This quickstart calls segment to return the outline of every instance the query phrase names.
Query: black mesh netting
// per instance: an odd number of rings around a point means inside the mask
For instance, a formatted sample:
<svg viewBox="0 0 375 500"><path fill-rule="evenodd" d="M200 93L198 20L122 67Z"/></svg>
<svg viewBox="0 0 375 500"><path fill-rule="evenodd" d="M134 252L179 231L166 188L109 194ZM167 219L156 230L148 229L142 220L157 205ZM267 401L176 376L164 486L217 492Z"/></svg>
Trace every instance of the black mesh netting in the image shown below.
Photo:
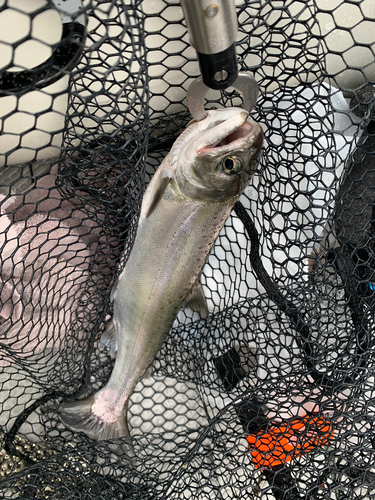
<svg viewBox="0 0 375 500"><path fill-rule="evenodd" d="M254 74L261 92L252 116L264 128L265 140L259 169L224 226L204 268L202 282L210 313L205 320L188 309L181 310L149 373L137 386L129 404L129 420L136 460L113 453L109 442L94 442L83 434L71 432L61 423L56 409L61 400L78 399L105 385L114 360L96 345L111 316L110 289L132 249L144 186L191 118L186 105L186 89L199 74L194 48L190 46L180 3L176 0L4 0L0 2L0 186L1 208L0 397L1 412L0 491L3 498L110 499L369 499L375 496L374 289L375 186L374 89L375 6L373 1L311 0L306 1L252 0L236 2L239 24L237 51L240 70ZM206 107L241 105L239 94L229 91L209 94Z"/></svg>

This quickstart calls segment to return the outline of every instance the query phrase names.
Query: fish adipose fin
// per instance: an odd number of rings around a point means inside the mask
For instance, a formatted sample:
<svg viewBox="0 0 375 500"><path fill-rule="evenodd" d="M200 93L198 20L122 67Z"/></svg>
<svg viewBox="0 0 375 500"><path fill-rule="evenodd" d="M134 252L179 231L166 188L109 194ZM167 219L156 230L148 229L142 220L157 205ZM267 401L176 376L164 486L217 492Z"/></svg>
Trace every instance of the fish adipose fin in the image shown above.
<svg viewBox="0 0 375 500"><path fill-rule="evenodd" d="M156 180L155 183L153 195L152 199L150 200L150 204L147 211L146 218L148 218L152 213L155 209L163 196L166 189L168 185L172 179L168 176L163 176L159 175Z"/></svg>
<svg viewBox="0 0 375 500"><path fill-rule="evenodd" d="M58 413L61 420L66 427L73 431L85 433L89 437L95 440L106 440L124 437L129 437L129 444L131 444L126 414L127 410L127 405L125 405L124 411L118 419L111 422L105 422L93 414L92 407L95 401L94 394L82 400L62 403L58 409ZM117 454L128 453L130 445L117 445L113 449Z"/></svg>
<svg viewBox="0 0 375 500"><path fill-rule="evenodd" d="M100 350L105 349L109 349L112 358L116 358L117 348L117 339L115 327L113 320L111 320L108 324L106 329L98 343L98 347Z"/></svg>
<svg viewBox="0 0 375 500"><path fill-rule="evenodd" d="M189 308L200 313L203 318L207 317L209 313L205 296L204 295L202 286L199 278L191 290L185 301L184 306Z"/></svg>

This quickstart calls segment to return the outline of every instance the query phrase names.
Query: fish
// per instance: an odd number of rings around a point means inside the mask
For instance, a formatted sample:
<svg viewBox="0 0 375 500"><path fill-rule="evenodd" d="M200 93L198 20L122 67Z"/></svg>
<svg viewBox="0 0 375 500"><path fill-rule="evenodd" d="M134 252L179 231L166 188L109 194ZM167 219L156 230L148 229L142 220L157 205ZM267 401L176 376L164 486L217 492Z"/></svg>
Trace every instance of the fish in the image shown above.
<svg viewBox="0 0 375 500"><path fill-rule="evenodd" d="M62 402L58 409L59 416L64 425L72 431L82 432L94 440L108 440L122 437L131 439L127 419L128 402L137 384L153 361L166 338L181 307L194 306L204 317L208 311L201 284L201 273L211 249L239 197L257 170L263 139L262 127L250 118L248 112L239 107L209 110L206 117L199 121L192 121L175 141L170 151L156 171L144 193L136 236L129 258L112 291L113 309L113 319L105 342L112 344L117 351L114 366L108 381L102 389L82 400Z"/></svg>

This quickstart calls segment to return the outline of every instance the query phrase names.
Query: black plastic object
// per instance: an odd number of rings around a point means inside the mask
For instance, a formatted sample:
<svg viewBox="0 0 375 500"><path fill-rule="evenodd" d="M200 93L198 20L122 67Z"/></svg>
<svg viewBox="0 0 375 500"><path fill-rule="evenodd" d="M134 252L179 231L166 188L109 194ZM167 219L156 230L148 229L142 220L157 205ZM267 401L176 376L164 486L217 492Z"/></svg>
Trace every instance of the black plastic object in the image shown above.
<svg viewBox="0 0 375 500"><path fill-rule="evenodd" d="M197 53L202 76L203 82L210 88L217 90L223 90L232 85L235 81L238 75L238 67L237 65L235 43L223 51L215 54L209 54Z"/></svg>
<svg viewBox="0 0 375 500"><path fill-rule="evenodd" d="M264 406L263 403L255 399L251 399L249 400L243 400L240 404L236 405L236 409L238 417L244 430L247 434L252 433L256 433L261 430L266 430L269 423L268 417L267 419L262 408Z"/></svg>
<svg viewBox="0 0 375 500"><path fill-rule="evenodd" d="M241 380L246 376L246 372L241 364L240 355L234 347L221 356L217 357L213 360L216 370L221 379L226 390L229 391L233 390L240 380Z"/></svg>
<svg viewBox="0 0 375 500"><path fill-rule="evenodd" d="M75 67L81 56L87 32L86 27L79 23L75 22L63 23L62 37L61 41L53 51L52 56L42 64L32 69L16 72L5 71L0 73L0 96L10 93L18 93L35 89L39 89L51 84L63 77L66 73Z"/></svg>
<svg viewBox="0 0 375 500"><path fill-rule="evenodd" d="M300 496L294 480L288 467L282 465L273 467L271 471L266 469L262 471L268 481L272 486L272 492L276 500L296 500L304 498Z"/></svg>

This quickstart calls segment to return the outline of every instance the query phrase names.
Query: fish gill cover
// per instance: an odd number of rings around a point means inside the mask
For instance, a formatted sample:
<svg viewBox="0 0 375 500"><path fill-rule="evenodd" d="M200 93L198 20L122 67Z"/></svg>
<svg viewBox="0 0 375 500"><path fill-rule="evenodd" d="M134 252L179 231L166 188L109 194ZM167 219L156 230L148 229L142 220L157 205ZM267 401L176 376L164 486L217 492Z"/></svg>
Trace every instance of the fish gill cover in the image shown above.
<svg viewBox="0 0 375 500"><path fill-rule="evenodd" d="M277 0L236 1L239 29L237 55L240 70L254 75L261 91L251 118L262 125L265 140L258 170L229 217L207 259L201 279L209 313L205 318L187 308L181 309L150 370L136 388L129 402L129 426L136 458L114 452L114 441L95 441L66 427L58 416L60 402L85 398L105 385L113 368L113 355L98 344L112 316L111 289L130 255L136 232L144 188L191 118L186 103L186 89L200 73L194 49L190 46L180 3L176 0L75 0L4 0L0 2L0 256L1 270L0 283L0 493L4 498L25 499L254 499L371 499L375 491L374 238L375 234L374 153L375 6L371 0L352 2L317 0L281 2ZM206 107L241 106L241 96L230 89L221 93L209 92ZM144 267L153 256L145 256Z"/></svg>

